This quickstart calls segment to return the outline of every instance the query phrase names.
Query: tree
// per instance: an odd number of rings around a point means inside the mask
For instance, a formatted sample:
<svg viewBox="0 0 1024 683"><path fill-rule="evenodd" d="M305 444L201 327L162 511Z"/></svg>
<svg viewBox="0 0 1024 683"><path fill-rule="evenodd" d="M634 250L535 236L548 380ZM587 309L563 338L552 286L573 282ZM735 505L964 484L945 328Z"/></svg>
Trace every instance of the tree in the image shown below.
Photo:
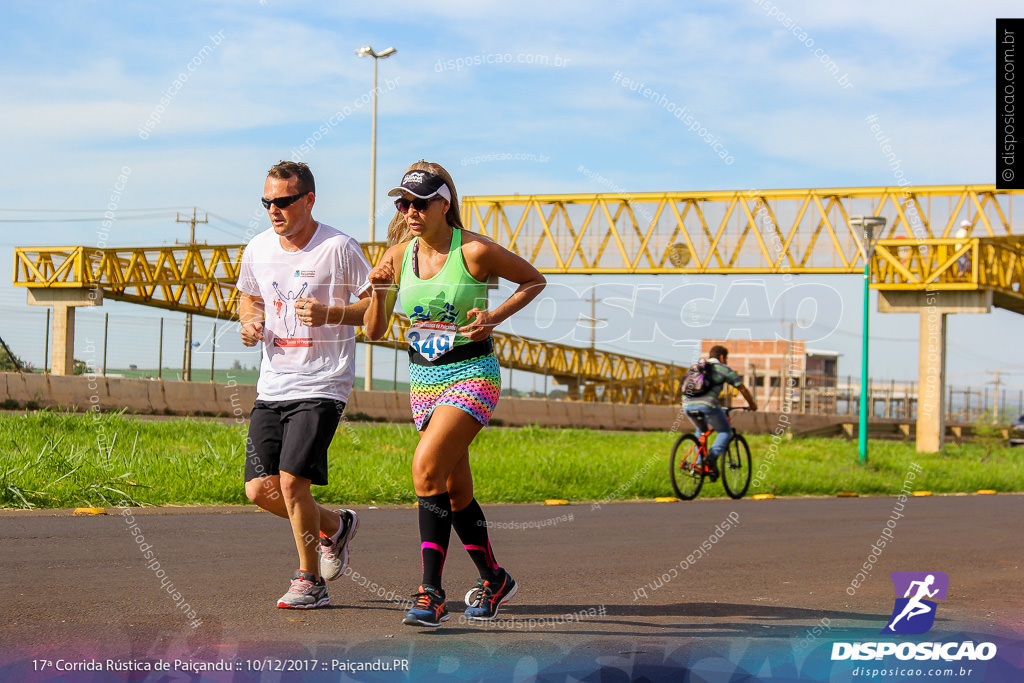
<svg viewBox="0 0 1024 683"><path fill-rule="evenodd" d="M21 372L25 370L31 371L31 368L11 351L5 342L0 337L0 371L12 371Z"/></svg>

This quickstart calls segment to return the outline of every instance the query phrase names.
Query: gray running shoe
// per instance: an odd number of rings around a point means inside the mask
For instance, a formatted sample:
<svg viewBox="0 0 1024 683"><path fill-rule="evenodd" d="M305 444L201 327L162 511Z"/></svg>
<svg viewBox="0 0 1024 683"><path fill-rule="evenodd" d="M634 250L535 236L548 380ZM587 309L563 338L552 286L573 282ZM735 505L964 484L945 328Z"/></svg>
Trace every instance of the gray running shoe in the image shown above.
<svg viewBox="0 0 1024 683"><path fill-rule="evenodd" d="M349 562L349 553L348 544L356 534L359 522L357 513L353 510L347 509L340 509L336 511L341 518L344 530L336 542L332 543L329 538L321 533L319 538L320 546L319 570L322 577L329 581L335 580L344 572Z"/></svg>
<svg viewBox="0 0 1024 683"><path fill-rule="evenodd" d="M293 576L289 591L278 600L277 607L285 609L310 609L328 605L330 601L325 582L321 577L318 581L313 573L296 570Z"/></svg>

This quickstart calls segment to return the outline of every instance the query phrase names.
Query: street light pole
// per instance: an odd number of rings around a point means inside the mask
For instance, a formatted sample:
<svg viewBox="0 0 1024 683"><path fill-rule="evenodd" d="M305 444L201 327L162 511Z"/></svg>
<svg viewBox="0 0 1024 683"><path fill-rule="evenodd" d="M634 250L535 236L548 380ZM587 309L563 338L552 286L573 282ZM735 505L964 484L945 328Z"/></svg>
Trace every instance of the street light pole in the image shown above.
<svg viewBox="0 0 1024 683"><path fill-rule="evenodd" d="M886 218L873 216L869 217L850 217L850 225L862 228L861 251L864 262L864 287L862 337L862 357L859 428L859 462L864 465L867 461L868 447L867 442L869 411L869 382L868 378L869 366L868 362L869 340L869 319L870 299L869 295L870 273L870 261L873 253L876 235L880 234L886 223Z"/></svg>
<svg viewBox="0 0 1024 683"><path fill-rule="evenodd" d="M375 242L375 204L376 182L376 146L377 126L378 60L394 54L397 50L393 47L389 47L379 53L375 52L368 44L354 51L358 57L373 57L373 78L371 156L370 172L371 176L369 227L369 242ZM372 381L373 347L369 342L366 346L366 359L364 377L364 390L368 391L372 390Z"/></svg>
<svg viewBox="0 0 1024 683"><path fill-rule="evenodd" d="M859 459L862 464L867 463L867 436L868 428L870 395L869 366L868 354L869 348L869 320L870 298L869 290L870 276L870 264L869 257L866 257L864 266L863 291L862 353L861 376L861 394L858 438L859 446Z"/></svg>

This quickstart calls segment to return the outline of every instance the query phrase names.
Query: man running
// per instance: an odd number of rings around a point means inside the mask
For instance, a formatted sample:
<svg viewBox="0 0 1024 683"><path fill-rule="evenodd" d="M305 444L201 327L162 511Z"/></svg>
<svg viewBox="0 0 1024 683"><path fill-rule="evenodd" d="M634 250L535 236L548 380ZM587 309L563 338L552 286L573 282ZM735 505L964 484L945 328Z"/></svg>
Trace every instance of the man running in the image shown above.
<svg viewBox="0 0 1024 683"><path fill-rule="evenodd" d="M247 347L263 343L257 398L250 417L245 464L246 497L263 509L289 521L300 561L287 592L277 601L278 608L307 609L330 604L325 581L339 577L348 563L348 544L358 529L358 515L350 509L331 511L317 504L311 494L311 485L327 485L327 452L352 388L354 373L355 332L352 326L360 324L370 299L366 280L370 268L356 240L314 219L311 213L315 200L315 183L309 167L302 163L282 161L269 170L262 200L273 227L255 236L244 250L239 274L241 339Z"/></svg>

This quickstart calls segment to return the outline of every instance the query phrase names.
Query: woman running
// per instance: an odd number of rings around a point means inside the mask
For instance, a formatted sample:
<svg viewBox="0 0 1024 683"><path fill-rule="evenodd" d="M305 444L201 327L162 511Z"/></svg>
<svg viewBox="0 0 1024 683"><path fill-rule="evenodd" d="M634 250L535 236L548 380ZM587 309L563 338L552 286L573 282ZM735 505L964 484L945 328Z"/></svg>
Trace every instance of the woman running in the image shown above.
<svg viewBox="0 0 1024 683"><path fill-rule="evenodd" d="M409 317L410 397L413 416L420 438L413 457L412 473L419 504L422 580L414 606L403 619L406 625L438 626L449 619L441 577L453 526L479 571L480 579L467 596L467 619L494 620L500 606L514 596L519 587L510 574L498 565L489 542L485 517L474 496L468 449L476 435L488 422L500 395L499 365L493 350L492 329L528 304L545 287L545 279L530 263L486 238L463 229L455 186L448 172L438 164L421 161L409 167L400 186L390 190L398 210L388 229L390 247L368 277L373 290L364 321L366 335L374 341L386 335L399 289L402 308ZM492 310L487 309L487 285L493 275L520 285L506 301Z"/></svg>

